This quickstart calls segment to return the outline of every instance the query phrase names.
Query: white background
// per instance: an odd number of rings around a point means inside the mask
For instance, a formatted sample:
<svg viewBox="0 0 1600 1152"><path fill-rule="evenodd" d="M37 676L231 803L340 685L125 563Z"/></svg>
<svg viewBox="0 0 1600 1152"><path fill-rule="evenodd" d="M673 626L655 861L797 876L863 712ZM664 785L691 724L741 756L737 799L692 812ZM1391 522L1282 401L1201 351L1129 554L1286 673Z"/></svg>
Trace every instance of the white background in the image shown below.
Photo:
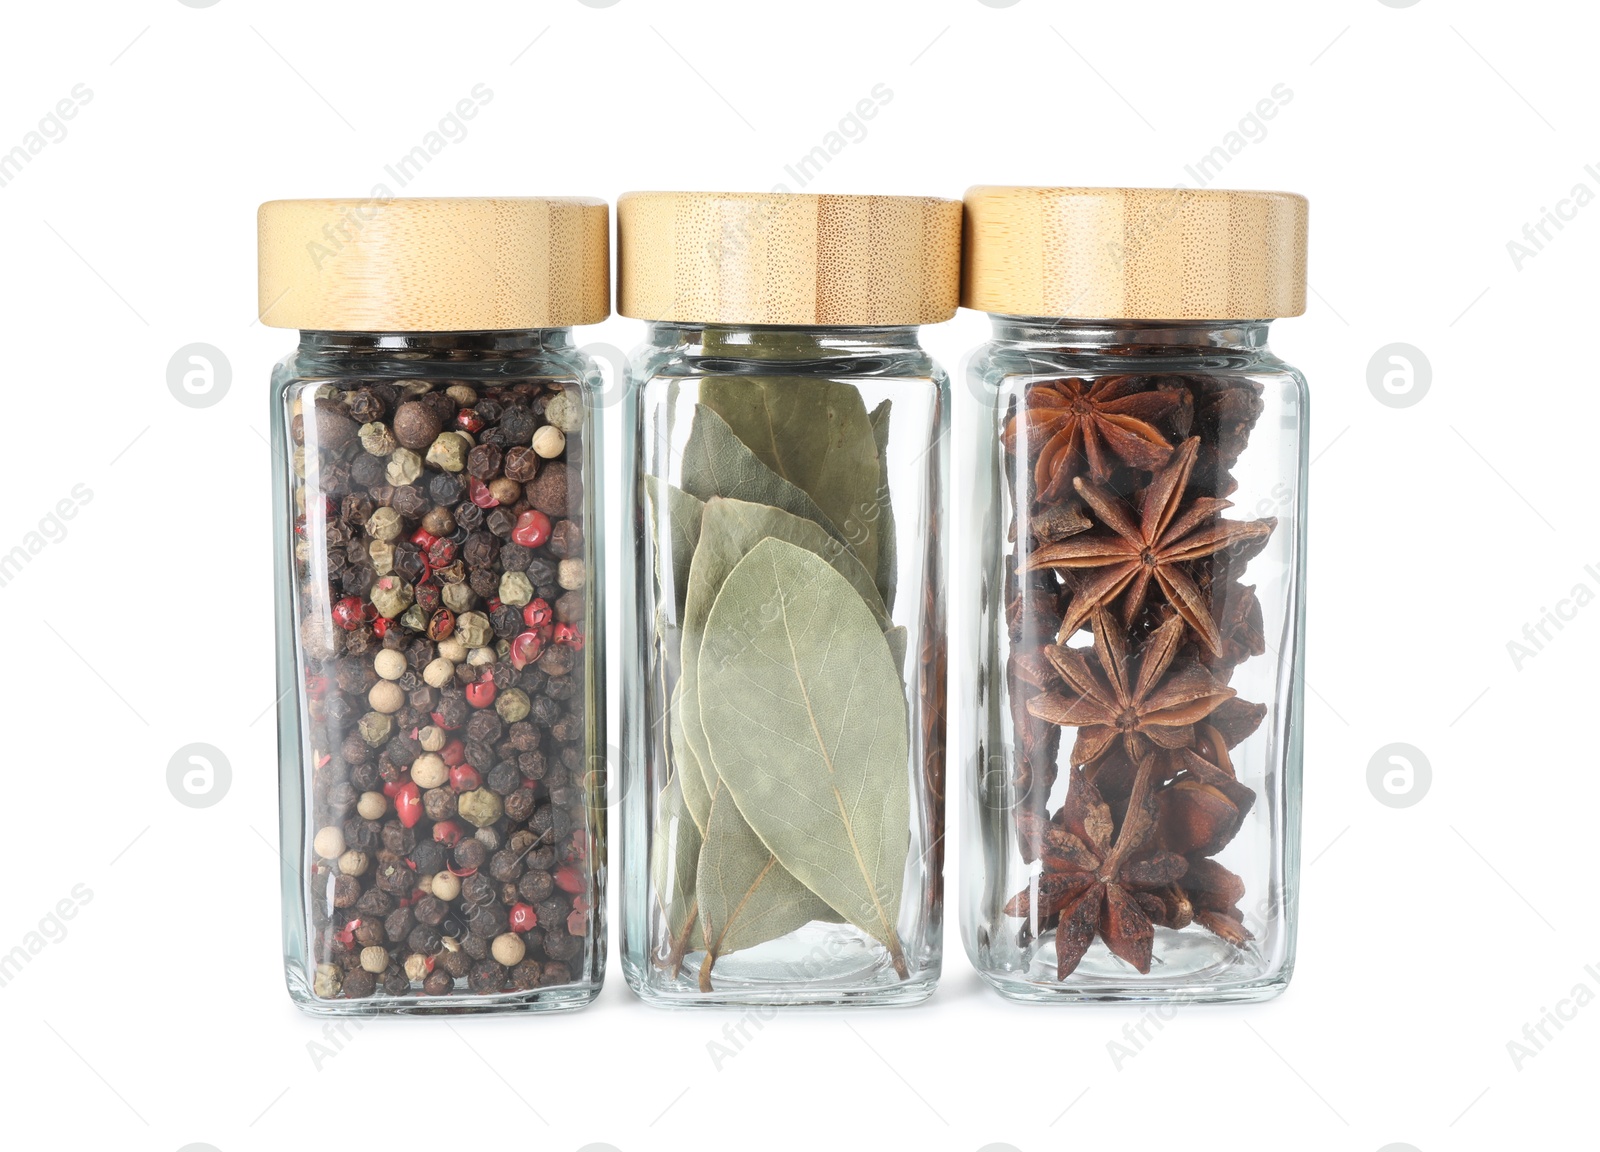
<svg viewBox="0 0 1600 1152"><path fill-rule="evenodd" d="M1600 932L1594 927L1595 657L1600 608L1581 606L1520 669L1506 646L1581 585L1600 593L1600 543L1594 523L1593 279L1600 208L1579 208L1519 270L1506 245L1580 183L1600 194L1589 6L1528 3L1248 3L714 2L364 3L132 0L118 4L7 4L0 71L0 153L82 83L93 97L0 193L7 417L0 553L19 543L79 483L93 498L0 594L7 641L6 879L0 890L0 954L21 943L77 884L93 896L0 993L0 1114L8 1147L423 1148L919 1147L1255 1147L1456 1149L1548 1144L1589 1109L1600 1038ZM1120 1067L1109 1048L1140 1011L1011 1007L982 987L962 955L952 902L944 984L915 1010L779 1016L717 1068L708 1052L735 1014L654 1012L632 1000L613 950L607 988L593 1009L556 1018L368 1023L318 1062L323 1026L295 1012L281 987L265 384L294 334L255 325L255 204L283 196L364 195L479 82L493 100L403 194L616 194L631 188L770 189L880 82L893 98L807 189L959 195L969 183L1196 184L1187 172L1280 83L1293 94L1213 183L1301 191L1312 199L1310 311L1274 325L1274 347L1311 378L1314 399L1304 877L1299 970L1285 996L1261 1007L1178 1010ZM188 742L215 744L232 764L232 787L214 807L191 809L168 792L167 761ZM234 379L214 407L184 407L166 387L168 358L195 340L223 350ZM1432 766L1431 788L1411 807L1382 804L1367 783L1373 753L1395 741L1415 746ZM1368 360L1397 340L1422 350L1433 385L1413 406L1383 404L1368 387ZM1506 1045L1582 984L1586 1004L1518 1067ZM966 312L926 340L952 369L987 330ZM579 336L630 348L642 326L616 318ZM973 428L974 403L958 384L958 449Z"/></svg>

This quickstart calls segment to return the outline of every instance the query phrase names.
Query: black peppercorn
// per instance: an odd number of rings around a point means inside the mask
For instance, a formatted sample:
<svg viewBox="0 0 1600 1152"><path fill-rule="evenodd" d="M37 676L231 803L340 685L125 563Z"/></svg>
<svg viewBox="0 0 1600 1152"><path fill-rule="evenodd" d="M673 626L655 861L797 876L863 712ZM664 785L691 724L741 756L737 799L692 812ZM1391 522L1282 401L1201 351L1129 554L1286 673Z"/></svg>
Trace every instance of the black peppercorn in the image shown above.
<svg viewBox="0 0 1600 1152"><path fill-rule="evenodd" d="M454 978L460 978L466 976L471 966L471 958L457 942L453 947L448 943L436 960L436 966Z"/></svg>
<svg viewBox="0 0 1600 1152"><path fill-rule="evenodd" d="M470 531L475 530L484 524L485 512L481 507L469 501L464 501L454 506L454 515L458 528Z"/></svg>
<svg viewBox="0 0 1600 1152"><path fill-rule="evenodd" d="M468 988L475 995L488 995L501 991L506 982L507 970L492 959L484 959L473 965L468 978Z"/></svg>
<svg viewBox="0 0 1600 1152"><path fill-rule="evenodd" d="M442 946L442 939L439 933L434 929L424 925L418 925L406 937L406 946L410 951L428 956L436 954Z"/></svg>
<svg viewBox="0 0 1600 1152"><path fill-rule="evenodd" d="M441 845L431 840L427 840L419 842L409 857L420 876L430 876L445 868L445 851Z"/></svg>
<svg viewBox="0 0 1600 1152"><path fill-rule="evenodd" d="M386 939L383 921L369 918L363 918L354 930L354 940L363 947L383 945Z"/></svg>
<svg viewBox="0 0 1600 1152"><path fill-rule="evenodd" d="M499 476L501 471L502 455L500 448L491 443L480 443L469 451L466 464L466 470L469 475L486 482Z"/></svg>
<svg viewBox="0 0 1600 1152"><path fill-rule="evenodd" d="M503 848L492 856L489 863L489 874L496 880L503 882L509 882L517 880L524 868L517 854Z"/></svg>
<svg viewBox="0 0 1600 1152"><path fill-rule="evenodd" d="M517 883L518 893L523 899L535 903L549 898L554 890L553 878L548 871L538 870L524 871Z"/></svg>
<svg viewBox="0 0 1600 1152"><path fill-rule="evenodd" d="M505 796L504 805L505 815L513 821L520 822L527 820L536 807L535 794L531 788L518 787Z"/></svg>
<svg viewBox="0 0 1600 1152"><path fill-rule="evenodd" d="M441 968L435 968L425 979L423 985L424 994L430 996L442 996L449 995L454 989L454 980L452 976Z"/></svg>
<svg viewBox="0 0 1600 1152"><path fill-rule="evenodd" d="M376 980L374 976L357 967L346 972L344 976L342 987L343 994L348 998L359 999L370 996L376 988Z"/></svg>
<svg viewBox="0 0 1600 1152"><path fill-rule="evenodd" d="M385 467L382 458L364 454L353 460L350 469L350 479L352 483L369 488L378 485L385 477Z"/></svg>
<svg viewBox="0 0 1600 1152"><path fill-rule="evenodd" d="M552 961L545 964L540 982L541 986L566 984L571 982L572 978L567 965L558 961Z"/></svg>
<svg viewBox="0 0 1600 1152"><path fill-rule="evenodd" d="M449 910L447 904L442 900L430 894L419 898L411 909L415 918L420 924L431 927L438 927L445 920Z"/></svg>
<svg viewBox="0 0 1600 1152"><path fill-rule="evenodd" d="M405 517L413 519L423 516L432 506L431 500L416 485L405 485L396 488L390 506Z"/></svg>
<svg viewBox="0 0 1600 1152"><path fill-rule="evenodd" d="M454 848L453 857L456 868L464 871L481 867L487 859L487 851L482 843L475 839L464 839ZM464 882L463 892L465 896L466 886ZM475 877L468 877L469 882Z"/></svg>

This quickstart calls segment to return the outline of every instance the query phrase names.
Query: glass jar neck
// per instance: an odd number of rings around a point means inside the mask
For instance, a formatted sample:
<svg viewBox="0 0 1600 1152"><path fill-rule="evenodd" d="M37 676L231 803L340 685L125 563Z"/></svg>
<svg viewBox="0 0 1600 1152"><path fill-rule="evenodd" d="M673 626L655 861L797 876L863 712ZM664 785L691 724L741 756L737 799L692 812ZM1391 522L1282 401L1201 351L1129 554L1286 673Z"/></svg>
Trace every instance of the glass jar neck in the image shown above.
<svg viewBox="0 0 1600 1152"><path fill-rule="evenodd" d="M408 358L470 361L502 355L524 354L537 350L559 351L573 348L572 330L566 327L540 329L429 333L401 332L361 332L306 330L300 331L300 353L311 356L360 357L365 354L386 359Z"/></svg>
<svg viewBox="0 0 1600 1152"><path fill-rule="evenodd" d="M1262 353L1268 349L1268 320L1189 321L1061 318L991 315L996 342L1061 350L1080 351L1101 356L1190 355L1229 351Z"/></svg>
<svg viewBox="0 0 1600 1152"><path fill-rule="evenodd" d="M648 340L659 349L672 349L692 356L782 362L806 362L857 357L867 353L894 350L919 351L919 326L836 326L697 324L664 321L650 323Z"/></svg>

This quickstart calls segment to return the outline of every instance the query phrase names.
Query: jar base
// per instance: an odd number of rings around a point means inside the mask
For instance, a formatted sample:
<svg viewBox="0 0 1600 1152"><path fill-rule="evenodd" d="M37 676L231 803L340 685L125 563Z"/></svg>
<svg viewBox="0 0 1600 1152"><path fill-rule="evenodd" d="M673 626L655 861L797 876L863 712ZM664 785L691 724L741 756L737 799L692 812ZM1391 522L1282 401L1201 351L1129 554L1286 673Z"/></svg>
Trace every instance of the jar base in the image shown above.
<svg viewBox="0 0 1600 1152"><path fill-rule="evenodd" d="M1241 948L1206 932L1157 929L1156 949L1149 974L1142 974L1110 952L1098 939L1065 983L1056 977L1056 954L1052 937L1039 941L1014 968L1001 968L980 955L972 958L984 980L1009 1000L1034 1003L1163 1002L1184 1004L1257 1002L1272 999L1286 988L1292 975L1292 963L1264 956L1254 944Z"/></svg>
<svg viewBox="0 0 1600 1152"><path fill-rule="evenodd" d="M661 1009L742 1008L757 1009L880 1007L905 1007L921 1003L930 997L937 987L938 972L880 987L831 988L770 987L714 989L711 993L700 992L691 981L669 981L656 972L646 975L630 967L625 974L630 989L645 1005Z"/></svg>
<svg viewBox="0 0 1600 1152"><path fill-rule="evenodd" d="M601 991L601 982L563 985L490 995L463 994L439 996L391 996L378 992L362 999L328 999L316 996L294 965L285 967L289 997L303 1013L316 1018L337 1018L406 1015L498 1015L527 1012L564 1012L578 1010L592 1003Z"/></svg>

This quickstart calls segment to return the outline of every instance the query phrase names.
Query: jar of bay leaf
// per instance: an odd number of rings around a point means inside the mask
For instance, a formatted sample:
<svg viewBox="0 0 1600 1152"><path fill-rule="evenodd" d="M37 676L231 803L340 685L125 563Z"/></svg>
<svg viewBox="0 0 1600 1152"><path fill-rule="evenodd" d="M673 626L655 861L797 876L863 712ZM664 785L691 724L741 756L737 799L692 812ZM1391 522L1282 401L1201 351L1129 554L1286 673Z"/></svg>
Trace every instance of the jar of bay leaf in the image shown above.
<svg viewBox="0 0 1600 1152"><path fill-rule="evenodd" d="M530 198L271 202L260 208L260 312L265 324L301 329L299 347L276 367L270 399L276 521L279 737L285 972L293 1001L316 1015L540 1010L582 1007L599 993L604 965L604 654L596 366L573 345L571 325L601 321L609 312L608 209L599 199Z"/></svg>
<svg viewBox="0 0 1600 1152"><path fill-rule="evenodd" d="M662 1005L907 1003L930 995L940 970L942 905L944 621L943 517L949 399L947 377L919 345L918 326L953 316L958 285L960 203L914 197L633 193L619 200L619 312L651 322L648 339L633 361L624 425L630 438L626 484L634 543L625 613L625 974L645 1001Z"/></svg>
<svg viewBox="0 0 1600 1152"><path fill-rule="evenodd" d="M1294 965L1299 843L1308 392L1303 377L1268 350L1268 320L1304 312L1307 202L1294 194L1219 191L978 187L968 193L963 305L993 314L993 337L974 360L968 385L982 403L973 535L979 605L974 642L979 658L961 693L961 715L975 738L966 774L961 913L964 944L983 978L1015 1000L1241 1001L1268 998L1285 988Z"/></svg>

